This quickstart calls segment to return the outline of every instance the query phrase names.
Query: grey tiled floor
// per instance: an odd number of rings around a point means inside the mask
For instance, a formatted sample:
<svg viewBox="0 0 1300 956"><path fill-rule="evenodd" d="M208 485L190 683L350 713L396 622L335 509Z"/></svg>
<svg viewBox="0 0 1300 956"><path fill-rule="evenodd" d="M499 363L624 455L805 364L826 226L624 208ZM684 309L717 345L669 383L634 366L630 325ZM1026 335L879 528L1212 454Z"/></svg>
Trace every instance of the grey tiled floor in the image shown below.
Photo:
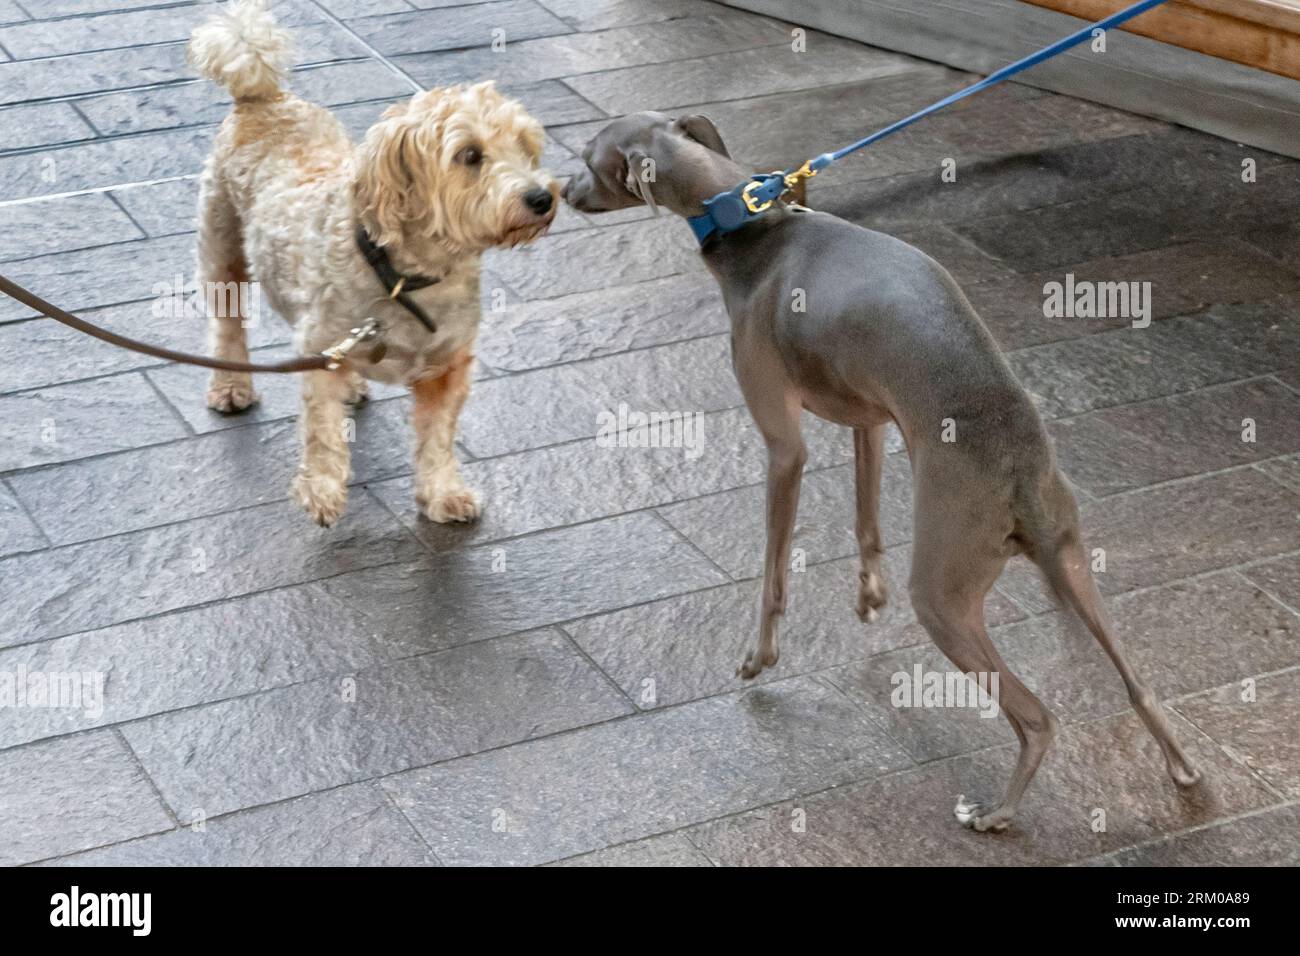
<svg viewBox="0 0 1300 956"><path fill-rule="evenodd" d="M486 282L509 306L486 314L460 448L488 509L476 528L448 529L418 519L411 497L404 398L389 393L358 413L354 499L338 527L319 531L285 499L295 460L295 383L265 380L260 409L224 419L203 408L203 374L108 348L0 302L0 675L83 671L106 675L104 709L0 708L0 863L545 863L1297 863L1300 778L1300 163L1095 105L1007 84L880 145L814 182L810 203L920 244L956 275L1040 404L1079 497L1089 544L1107 553L1101 584L1136 663L1167 701L1207 780L1191 797L1177 794L1101 652L1065 625L1023 563L1009 569L988 609L1003 654L1065 724L1011 833L969 834L951 818L955 796L996 797L1015 757L1008 725L966 712L891 708L891 673L945 666L907 608L910 469L896 446L886 466L884 527L894 602L871 627L856 621L849 436L809 420L810 461L796 539L808 568L795 576L781 665L751 688L732 677L755 623L761 550L762 450L729 370L725 314L682 223L627 214L602 222L565 211L552 235L532 247L490 257ZM278 5L300 37L296 88L336 108L355 131L418 84L495 78L549 126L548 165L564 175L591 132L620 110L649 107L711 115L738 156L771 169L922 105L970 80L968 75L813 32L807 54L790 52L788 26L698 0L288 0ZM170 0L0 0L0 266L18 281L103 323L184 349L202 348L201 323L153 316L154 285L191 272L195 177L224 104L184 66L183 39L208 5ZM1044 282L1083 279L1152 282L1154 323L1043 318ZM597 413L620 405L702 413L703 451L598 448ZM284 349L283 327L256 330L259 349ZM957 159L957 183L938 177L947 157Z"/></svg>

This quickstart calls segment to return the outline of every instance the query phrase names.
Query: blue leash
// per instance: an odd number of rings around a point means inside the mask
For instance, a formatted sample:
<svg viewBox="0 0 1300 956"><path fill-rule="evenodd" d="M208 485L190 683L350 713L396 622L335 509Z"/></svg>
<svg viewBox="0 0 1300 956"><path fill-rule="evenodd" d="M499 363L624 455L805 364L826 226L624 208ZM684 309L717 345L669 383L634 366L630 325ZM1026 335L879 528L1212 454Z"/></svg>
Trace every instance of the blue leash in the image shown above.
<svg viewBox="0 0 1300 956"><path fill-rule="evenodd" d="M789 171L753 175L749 180L704 202L704 214L687 219L699 243L703 244L710 236L735 231L765 212L786 191L792 188L801 180L812 177L835 161L876 142L959 100L996 84L1058 55L1090 38L1095 30L1109 30L1166 1L1164 0L1141 0L1131 6L1083 28L1056 42L913 114L834 152L824 153Z"/></svg>

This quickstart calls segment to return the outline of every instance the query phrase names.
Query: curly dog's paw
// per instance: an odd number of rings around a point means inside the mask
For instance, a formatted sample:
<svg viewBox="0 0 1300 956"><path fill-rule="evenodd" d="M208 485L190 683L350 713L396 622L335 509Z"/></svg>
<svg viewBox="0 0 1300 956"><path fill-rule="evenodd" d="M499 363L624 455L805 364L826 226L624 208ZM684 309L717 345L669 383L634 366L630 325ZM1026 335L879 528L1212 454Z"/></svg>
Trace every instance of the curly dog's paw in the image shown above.
<svg viewBox="0 0 1300 956"><path fill-rule="evenodd" d="M324 527L330 527L341 517L345 509L347 500L347 486L331 478L300 474L294 479L293 492L296 499L316 523Z"/></svg>
<svg viewBox="0 0 1300 956"><path fill-rule="evenodd" d="M431 520L438 523L460 523L473 521L480 516L481 507L477 494L468 488L458 487L433 494L417 496L417 502L425 515Z"/></svg>
<svg viewBox="0 0 1300 956"><path fill-rule="evenodd" d="M214 380L209 387L206 398L208 407L213 410L225 414L236 414L256 405L260 398L254 389L251 381Z"/></svg>

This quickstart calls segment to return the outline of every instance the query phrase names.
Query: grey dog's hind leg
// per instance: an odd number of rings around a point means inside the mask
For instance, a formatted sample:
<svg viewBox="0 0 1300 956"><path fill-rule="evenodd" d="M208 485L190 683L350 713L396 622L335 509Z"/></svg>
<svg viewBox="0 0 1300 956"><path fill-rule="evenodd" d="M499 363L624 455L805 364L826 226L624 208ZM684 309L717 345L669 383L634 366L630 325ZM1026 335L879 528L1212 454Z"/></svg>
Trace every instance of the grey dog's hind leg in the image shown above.
<svg viewBox="0 0 1300 956"><path fill-rule="evenodd" d="M1006 541L1011 524L1010 512L994 507L971 509L966 505L967 494L953 496L949 477L917 472L916 532L909 589L916 615L938 648L964 674L987 675L988 687L996 674L998 704L1020 741L1018 760L1001 804L992 810L959 798L955 813L960 821L976 830L997 832L1006 829L1055 734L1058 724L1048 709L1008 668L989 638L984 623L984 598L998 578L1012 549ZM997 494L976 494L976 500L997 501Z"/></svg>
<svg viewBox="0 0 1300 956"><path fill-rule="evenodd" d="M883 545L879 524L879 507L886 426L882 424L866 428L854 429L856 510L856 532L861 562L856 612L865 623L873 620L878 609L884 606L887 600L887 591L881 572L881 560Z"/></svg>
<svg viewBox="0 0 1300 956"><path fill-rule="evenodd" d="M1199 781L1200 773L1178 742L1156 695L1134 671L1118 640L1087 562L1087 556L1076 527L1068 529L1054 549L1042 547L1030 556L1040 568L1060 600L1075 611L1112 661L1124 683L1134 708L1161 748L1169 775L1179 786L1190 787Z"/></svg>

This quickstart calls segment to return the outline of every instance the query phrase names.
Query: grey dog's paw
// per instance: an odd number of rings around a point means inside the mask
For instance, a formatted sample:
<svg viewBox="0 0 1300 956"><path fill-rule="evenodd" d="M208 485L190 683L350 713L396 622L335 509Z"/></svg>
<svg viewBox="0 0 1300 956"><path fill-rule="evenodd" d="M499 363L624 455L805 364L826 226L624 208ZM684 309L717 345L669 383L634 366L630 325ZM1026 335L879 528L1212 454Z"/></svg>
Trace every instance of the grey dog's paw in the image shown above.
<svg viewBox="0 0 1300 956"><path fill-rule="evenodd" d="M1167 771L1176 784L1184 789L1191 788L1199 784L1202 778L1201 771L1193 764L1185 759L1172 759L1167 762Z"/></svg>
<svg viewBox="0 0 1300 956"><path fill-rule="evenodd" d="M775 650L765 653L761 651L751 651L747 652L743 662L737 669L736 673L741 679L750 680L757 676L767 667L773 666L778 662L779 652Z"/></svg>
<svg viewBox="0 0 1300 956"><path fill-rule="evenodd" d="M877 573L864 571L860 573L859 595L857 600L856 611L860 619L865 623L871 623L877 618L879 609L886 605L888 597L888 591L881 576Z"/></svg>
<svg viewBox="0 0 1300 956"><path fill-rule="evenodd" d="M1011 820L1011 814L1002 810L988 811L980 804L969 800L962 794L958 798L954 811L955 818L965 826L978 832L1001 832L1007 829Z"/></svg>

